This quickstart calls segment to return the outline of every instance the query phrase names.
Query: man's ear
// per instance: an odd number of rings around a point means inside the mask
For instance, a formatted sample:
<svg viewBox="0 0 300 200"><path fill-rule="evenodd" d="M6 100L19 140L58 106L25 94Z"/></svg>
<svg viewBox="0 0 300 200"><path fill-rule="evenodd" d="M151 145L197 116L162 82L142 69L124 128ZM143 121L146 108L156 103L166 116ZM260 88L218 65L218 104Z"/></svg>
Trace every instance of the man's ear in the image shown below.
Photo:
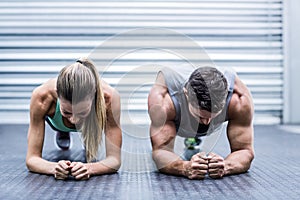
<svg viewBox="0 0 300 200"><path fill-rule="evenodd" d="M184 86L183 90L185 95L188 101L188 92L186 88Z"/></svg>
<svg viewBox="0 0 300 200"><path fill-rule="evenodd" d="M187 94L187 90L184 86L183 89L184 92L186 96Z"/></svg>

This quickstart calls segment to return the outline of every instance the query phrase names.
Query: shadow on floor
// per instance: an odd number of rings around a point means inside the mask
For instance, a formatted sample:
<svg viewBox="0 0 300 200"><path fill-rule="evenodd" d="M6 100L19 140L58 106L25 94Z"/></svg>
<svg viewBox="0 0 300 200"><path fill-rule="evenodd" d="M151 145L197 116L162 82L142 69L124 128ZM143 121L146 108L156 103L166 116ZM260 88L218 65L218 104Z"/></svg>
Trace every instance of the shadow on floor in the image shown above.
<svg viewBox="0 0 300 200"><path fill-rule="evenodd" d="M189 198L206 199L298 199L300 195L300 153L299 149L300 139L300 134L289 132L277 126L255 126L255 145L256 157L249 172L243 174L225 177L219 180L206 179L201 181L191 180L181 177L170 176L158 173L151 158L151 148L149 138L138 138L127 134L123 134L122 161L122 166L118 173L110 175L96 176L87 181L77 181L71 178L65 181L56 180L51 176L35 174L28 171L25 165L26 147L27 125L0 125L0 194L0 199L116 199L185 199ZM54 146L54 136L52 131L47 127L43 157L50 160L58 160L62 156L77 160L84 160L84 152L78 134L72 134L72 147L70 151L62 152ZM225 135L222 135L214 151L224 156L228 155L229 147Z"/></svg>

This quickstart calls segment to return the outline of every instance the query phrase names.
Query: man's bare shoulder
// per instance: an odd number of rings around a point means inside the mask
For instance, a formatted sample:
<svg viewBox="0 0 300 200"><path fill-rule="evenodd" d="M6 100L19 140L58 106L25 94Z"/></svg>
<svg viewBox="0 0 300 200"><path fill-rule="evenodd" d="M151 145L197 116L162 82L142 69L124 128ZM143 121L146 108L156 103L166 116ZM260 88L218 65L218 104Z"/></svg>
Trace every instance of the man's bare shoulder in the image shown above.
<svg viewBox="0 0 300 200"><path fill-rule="evenodd" d="M148 100L148 110L152 123L156 122L158 123L162 123L166 121L167 120L171 120L175 119L175 109L173 103L169 94L168 89L165 83L164 77L163 77L162 73L159 73L158 75L155 83L151 89L149 93Z"/></svg>
<svg viewBox="0 0 300 200"><path fill-rule="evenodd" d="M162 73L158 73L156 80L149 93L148 100L148 104L152 105L153 103L156 104L163 104L164 102L165 97L169 95L168 93L168 89L166 85L164 77Z"/></svg>

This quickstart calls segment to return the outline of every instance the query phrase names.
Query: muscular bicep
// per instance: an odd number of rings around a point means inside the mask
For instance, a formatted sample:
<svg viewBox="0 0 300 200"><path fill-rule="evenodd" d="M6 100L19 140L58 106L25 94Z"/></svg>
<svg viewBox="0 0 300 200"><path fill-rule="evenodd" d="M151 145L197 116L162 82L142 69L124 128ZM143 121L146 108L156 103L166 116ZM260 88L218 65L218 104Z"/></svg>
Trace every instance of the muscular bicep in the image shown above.
<svg viewBox="0 0 300 200"><path fill-rule="evenodd" d="M33 156L37 156L42 157L42 151L44 139L45 124L44 121L38 120L40 121L30 122L30 123L28 131L28 138L27 136L28 144L28 148L27 155L28 157Z"/></svg>
<svg viewBox="0 0 300 200"><path fill-rule="evenodd" d="M157 77L156 82L151 89L148 98L148 111L150 118L151 122L150 131L153 153L159 156L161 153L167 155L165 151L156 151L159 150L165 150L171 152L173 152L175 136L176 136L176 130L175 125L173 120L175 117L175 112L173 104L164 81L164 78L161 73Z"/></svg>
<svg viewBox="0 0 300 200"><path fill-rule="evenodd" d="M116 157L120 160L120 151L122 143L122 134L120 124L120 111L121 113L120 97L116 91L112 95L111 102L107 107L107 111L106 116L107 114L107 119L105 129L106 152L107 157L108 156L112 156Z"/></svg>
<svg viewBox="0 0 300 200"><path fill-rule="evenodd" d="M107 119L106 124L106 130L111 129L109 128L119 127L120 125L120 118L121 108L120 97L119 95L115 90L112 94L110 102L106 105L106 115Z"/></svg>
<svg viewBox="0 0 300 200"><path fill-rule="evenodd" d="M156 86L154 86L151 90L149 95L148 98L148 113L151 121L150 132L151 139L153 150L160 149L172 144L170 142L172 137L168 137L170 136L174 134L172 134L173 130L173 126L171 121L167 121L167 110L165 106L164 105L164 97L161 93L160 88Z"/></svg>
<svg viewBox="0 0 300 200"><path fill-rule="evenodd" d="M251 126L241 126L241 125L230 122L229 124L228 122L227 132L227 136L230 144L231 152L233 152L241 150L253 150L253 127Z"/></svg>
<svg viewBox="0 0 300 200"><path fill-rule="evenodd" d="M32 95L30 106L30 122L28 132L28 139L27 137L28 143L28 148L27 157L33 156L37 156L41 157L42 155L42 151L44 139L45 126L45 122L44 119L48 109L49 109L50 105L50 103L41 101L41 98L37 91L34 91Z"/></svg>
<svg viewBox="0 0 300 200"><path fill-rule="evenodd" d="M122 137L122 133L120 127L117 126L111 127L105 131L105 143L106 153L106 157L113 157L119 161L120 162L121 155Z"/></svg>
<svg viewBox="0 0 300 200"><path fill-rule="evenodd" d="M237 95L233 96L233 99L229 107L229 115L230 119L228 123L227 132L227 133L231 148L231 151L236 151L245 149L246 150L252 150L253 148L253 116L254 108L252 102L252 100L250 94L245 94L247 95Z"/></svg>

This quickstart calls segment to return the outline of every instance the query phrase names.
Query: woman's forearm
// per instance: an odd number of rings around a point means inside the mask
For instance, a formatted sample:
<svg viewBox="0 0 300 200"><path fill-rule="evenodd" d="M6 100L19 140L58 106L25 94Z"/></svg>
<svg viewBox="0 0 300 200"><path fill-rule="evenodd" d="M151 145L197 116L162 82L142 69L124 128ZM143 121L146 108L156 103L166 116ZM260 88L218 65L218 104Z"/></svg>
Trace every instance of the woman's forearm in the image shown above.
<svg viewBox="0 0 300 200"><path fill-rule="evenodd" d="M29 171L42 174L49 174L53 175L55 171L55 167L56 163L54 162L47 161L39 157L35 156L36 157L31 157L26 159L26 165Z"/></svg>
<svg viewBox="0 0 300 200"><path fill-rule="evenodd" d="M87 163L87 166L90 171L91 176L92 175L95 175L108 174L117 172L120 167L121 163L120 160L114 157L107 157L107 158L101 161L93 163Z"/></svg>

